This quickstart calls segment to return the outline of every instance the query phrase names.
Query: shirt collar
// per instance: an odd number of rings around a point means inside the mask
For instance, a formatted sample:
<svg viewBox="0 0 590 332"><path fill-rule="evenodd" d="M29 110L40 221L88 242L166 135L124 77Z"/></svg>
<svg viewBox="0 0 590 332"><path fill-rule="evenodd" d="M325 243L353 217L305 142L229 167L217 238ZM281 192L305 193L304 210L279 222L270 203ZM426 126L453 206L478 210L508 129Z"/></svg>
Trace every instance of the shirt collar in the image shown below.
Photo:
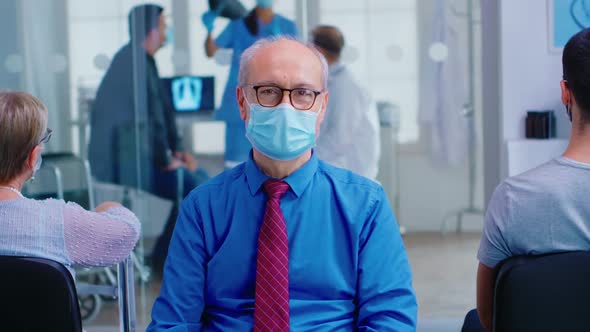
<svg viewBox="0 0 590 332"><path fill-rule="evenodd" d="M298 197L300 196L311 181L318 167L318 159L315 154L315 151L312 150L312 155L309 161L308 161L301 167L289 176L283 180L288 183L294 194ZM257 165L254 160L251 152L248 160L245 165L245 169L246 181L249 187L251 194L254 195L261 189L261 187L266 180L270 179L270 177L263 173Z"/></svg>

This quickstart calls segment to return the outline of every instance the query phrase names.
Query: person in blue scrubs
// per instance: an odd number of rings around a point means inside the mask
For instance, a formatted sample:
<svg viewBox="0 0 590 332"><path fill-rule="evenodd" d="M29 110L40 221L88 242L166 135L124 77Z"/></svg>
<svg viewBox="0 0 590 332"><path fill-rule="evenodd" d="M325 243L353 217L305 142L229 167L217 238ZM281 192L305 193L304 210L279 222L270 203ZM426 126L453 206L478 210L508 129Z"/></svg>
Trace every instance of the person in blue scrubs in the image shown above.
<svg viewBox="0 0 590 332"><path fill-rule="evenodd" d="M229 49L233 50L229 77L224 91L221 104L215 116L217 120L226 121L226 145L225 154L226 168L230 168L247 160L251 145L246 139L244 125L239 115L238 106L236 102L236 92L240 57L243 51L249 47L258 39L273 36L281 35L298 36L298 29L294 22L272 11L273 0L257 0L257 6L244 18L233 20L217 38L213 39L211 34L217 14L212 11L204 13L202 20L208 32L205 44L206 53L208 57L213 57L219 48Z"/></svg>
<svg viewBox="0 0 590 332"><path fill-rule="evenodd" d="M327 79L328 63L315 48L291 39L262 39L245 51L242 59L237 94L240 116L247 124L246 135L254 148L247 161L219 175L191 192L182 205L167 257L161 291L152 308L152 321L146 331L320 331L385 331L412 332L416 330L417 305L408 258L392 210L381 185L350 171L332 166L318 159L313 149L328 102ZM261 313L273 315L280 310L282 323L288 318L288 325L278 329L259 325ZM277 239L282 244L270 253L281 268L279 274L268 276L267 262L269 258L268 244ZM287 297L274 297L269 310L267 291L287 288ZM281 199L273 194L277 186L285 190ZM281 231L268 233L269 222Z"/></svg>

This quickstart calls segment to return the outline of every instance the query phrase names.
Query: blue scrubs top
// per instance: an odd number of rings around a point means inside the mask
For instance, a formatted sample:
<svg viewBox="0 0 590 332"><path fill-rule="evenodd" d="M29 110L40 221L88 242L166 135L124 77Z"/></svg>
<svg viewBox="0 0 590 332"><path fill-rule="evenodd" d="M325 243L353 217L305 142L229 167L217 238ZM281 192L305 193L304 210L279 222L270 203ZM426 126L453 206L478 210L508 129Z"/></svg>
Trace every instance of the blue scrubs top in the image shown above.
<svg viewBox="0 0 590 332"><path fill-rule="evenodd" d="M244 126L240 117L236 96L236 91L238 80L240 57L244 50L254 44L256 40L276 35L283 35L298 36L298 30L294 22L276 13L268 24L258 21L258 36L253 36L247 29L244 19L233 20L217 38L215 42L219 48L230 48L233 50L231 67L229 76L220 107L216 114L216 119L225 121L229 124L237 124Z"/></svg>

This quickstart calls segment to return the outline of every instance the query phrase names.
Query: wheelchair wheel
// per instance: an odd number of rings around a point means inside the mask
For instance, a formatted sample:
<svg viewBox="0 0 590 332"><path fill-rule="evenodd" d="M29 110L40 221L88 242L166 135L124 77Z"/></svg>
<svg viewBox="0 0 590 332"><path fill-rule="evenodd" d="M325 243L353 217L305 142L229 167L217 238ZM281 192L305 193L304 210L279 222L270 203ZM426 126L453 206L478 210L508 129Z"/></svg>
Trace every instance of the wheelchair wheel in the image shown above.
<svg viewBox="0 0 590 332"><path fill-rule="evenodd" d="M92 295L78 296L78 300L80 309L81 317L83 321L90 321L96 318L100 311L102 301L99 295L91 294Z"/></svg>

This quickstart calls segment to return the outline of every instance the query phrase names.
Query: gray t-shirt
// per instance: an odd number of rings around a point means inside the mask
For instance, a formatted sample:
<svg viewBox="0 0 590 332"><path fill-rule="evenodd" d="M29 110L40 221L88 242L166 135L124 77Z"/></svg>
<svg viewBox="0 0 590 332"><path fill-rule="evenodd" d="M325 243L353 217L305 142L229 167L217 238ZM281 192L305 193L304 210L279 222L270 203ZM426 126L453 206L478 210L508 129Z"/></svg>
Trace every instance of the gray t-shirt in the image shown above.
<svg viewBox="0 0 590 332"><path fill-rule="evenodd" d="M559 157L522 174L507 179L497 187L492 197L486 214L484 228L477 257L480 262L493 269L499 262L509 257L520 255L533 255L554 252L584 250L590 250L590 164L580 163L564 157Z"/></svg>

